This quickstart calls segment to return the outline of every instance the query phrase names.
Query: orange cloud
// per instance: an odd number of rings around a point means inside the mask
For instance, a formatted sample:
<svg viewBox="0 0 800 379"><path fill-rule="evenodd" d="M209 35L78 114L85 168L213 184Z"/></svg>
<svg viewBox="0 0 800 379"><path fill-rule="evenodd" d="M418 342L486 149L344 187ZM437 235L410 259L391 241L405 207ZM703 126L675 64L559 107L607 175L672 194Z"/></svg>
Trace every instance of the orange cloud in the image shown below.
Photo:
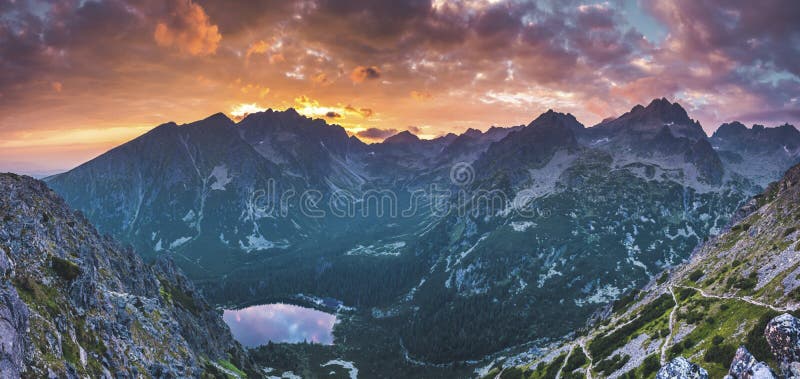
<svg viewBox="0 0 800 379"><path fill-rule="evenodd" d="M248 49L246 53L246 60L249 60L250 56L254 54L264 54L269 50L270 46L269 44L262 40L259 40L251 45Z"/></svg>
<svg viewBox="0 0 800 379"><path fill-rule="evenodd" d="M333 79L332 81L325 73L320 72L313 76L312 77L311 79L314 83L325 86L333 83Z"/></svg>
<svg viewBox="0 0 800 379"><path fill-rule="evenodd" d="M373 66L368 67L362 66L358 66L350 73L350 79L355 83L361 83L367 80L371 80L380 78L381 74L379 67Z"/></svg>
<svg viewBox="0 0 800 379"><path fill-rule="evenodd" d="M283 62L285 61L285 58L282 53L276 53L271 55L270 54L269 61L272 64Z"/></svg>
<svg viewBox="0 0 800 379"><path fill-rule="evenodd" d="M166 47L175 47L182 52L187 52L192 55L203 55L214 54L222 37L216 25L211 24L210 19L202 7L189 0L181 0L176 2L170 14L169 20L159 22L156 26L154 34L154 39L159 46Z"/></svg>
<svg viewBox="0 0 800 379"><path fill-rule="evenodd" d="M59 93L62 91L63 87L62 83L58 82L59 81L55 81L51 83L51 85L52 89L56 92L60 92Z"/></svg>
<svg viewBox="0 0 800 379"><path fill-rule="evenodd" d="M412 98L418 101L422 101L427 100L432 98L432 95L428 92L415 91L411 91L410 94L411 98Z"/></svg>
<svg viewBox="0 0 800 379"><path fill-rule="evenodd" d="M263 99L270 91L270 87L263 86L256 84L249 83L240 87L240 92L244 94L256 93L259 97ZM238 85L242 82L239 78L234 84Z"/></svg>
<svg viewBox="0 0 800 379"><path fill-rule="evenodd" d="M362 117L363 118L368 118L373 115L373 110L369 108L361 108L357 109L351 105L347 105L344 109L349 113L356 114Z"/></svg>

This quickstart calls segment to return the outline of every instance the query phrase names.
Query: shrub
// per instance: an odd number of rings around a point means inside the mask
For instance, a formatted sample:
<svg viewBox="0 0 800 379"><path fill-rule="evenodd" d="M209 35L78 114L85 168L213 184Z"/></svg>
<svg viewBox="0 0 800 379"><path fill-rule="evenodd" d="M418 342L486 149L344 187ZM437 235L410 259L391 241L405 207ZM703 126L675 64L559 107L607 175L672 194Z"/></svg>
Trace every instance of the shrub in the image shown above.
<svg viewBox="0 0 800 379"><path fill-rule="evenodd" d="M724 337L723 337L719 335L715 335L712 339L712 344L715 345L719 345L724 341Z"/></svg>
<svg viewBox="0 0 800 379"><path fill-rule="evenodd" d="M689 275L689 280L696 282L703 276L703 271L700 269L698 269L694 271Z"/></svg>
<svg viewBox="0 0 800 379"><path fill-rule="evenodd" d="M53 256L51 259L51 265L56 274L63 279L67 281L71 281L77 278L81 273L80 267L76 264L68 260L59 257Z"/></svg>
<svg viewBox="0 0 800 379"><path fill-rule="evenodd" d="M587 358L580 347L576 347L572 352L566 364L563 369L563 372L571 372L578 368L582 367L587 362Z"/></svg>
<svg viewBox="0 0 800 379"><path fill-rule="evenodd" d="M765 337L764 338L764 333L766 326L771 319L779 315L780 313L770 310L763 315L747 334L744 345L745 345L754 357L768 357L772 356L772 353Z"/></svg>
<svg viewBox="0 0 800 379"><path fill-rule="evenodd" d="M632 303L639 292L638 290L633 290L614 302L612 307L612 311L616 312L627 307L631 303Z"/></svg>
<svg viewBox="0 0 800 379"><path fill-rule="evenodd" d="M511 367L503 370L501 376L500 374L500 379L524 379L525 377L525 372L522 368L518 367Z"/></svg>
<svg viewBox="0 0 800 379"><path fill-rule="evenodd" d="M561 378L564 379L583 379L585 378L585 374L583 372L577 371L575 372L562 372Z"/></svg>
<svg viewBox="0 0 800 379"><path fill-rule="evenodd" d="M626 343L631 335L641 327L663 315L666 311L672 308L675 304L670 294L664 294L643 308L639 316L635 318L627 324L617 329L611 334L596 338L589 344L589 349L593 358L598 359L609 356L615 349Z"/></svg>
<svg viewBox="0 0 800 379"><path fill-rule="evenodd" d="M647 377L651 374L657 372L660 368L660 359L656 354L652 354L646 357L642 365L642 377Z"/></svg>
<svg viewBox="0 0 800 379"><path fill-rule="evenodd" d="M684 348L683 344L679 343L674 345L669 349L669 354L671 357L675 357L679 355L683 352Z"/></svg>
<svg viewBox="0 0 800 379"><path fill-rule="evenodd" d="M682 288L678 293L678 297L679 301L683 301L687 299L693 295L695 291L694 289L688 288Z"/></svg>
<svg viewBox="0 0 800 379"><path fill-rule="evenodd" d="M562 354L550 363L546 369L544 374L541 378L555 379L566 357L564 354Z"/></svg>
<svg viewBox="0 0 800 379"><path fill-rule="evenodd" d="M742 290L749 290L755 288L758 282L757 278L757 274L754 270L747 278L740 278L733 283L733 286Z"/></svg>
<svg viewBox="0 0 800 379"><path fill-rule="evenodd" d="M717 363L721 365L726 369L730 368L731 363L734 355L736 351L736 347L734 345L727 344L723 345L713 345L706 350L704 357L704 361Z"/></svg>
<svg viewBox="0 0 800 379"><path fill-rule="evenodd" d="M620 369L630 360L630 356L628 355L621 356L619 353L610 358L602 361L595 365L595 369L599 372L607 376L615 372Z"/></svg>

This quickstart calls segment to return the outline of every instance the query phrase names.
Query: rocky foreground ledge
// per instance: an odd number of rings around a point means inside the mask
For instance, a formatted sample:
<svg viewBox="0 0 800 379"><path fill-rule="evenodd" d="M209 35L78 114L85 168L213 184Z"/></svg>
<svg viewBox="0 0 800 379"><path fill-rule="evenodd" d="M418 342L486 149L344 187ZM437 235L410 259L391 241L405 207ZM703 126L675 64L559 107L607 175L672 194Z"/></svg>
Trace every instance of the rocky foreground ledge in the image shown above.
<svg viewBox="0 0 800 379"><path fill-rule="evenodd" d="M765 362L760 361L749 352L745 346L740 346L734 356L726 379L758 379L781 378L800 378L800 319L786 313L772 319L768 324L765 330L764 335L775 359L778 363L780 372L776 374ZM708 374L706 370L683 357L677 357L660 368L657 374L656 379L708 379Z"/></svg>
<svg viewBox="0 0 800 379"><path fill-rule="evenodd" d="M215 377L253 373L253 377L259 376L239 344L235 342L221 319L180 271L168 259L147 264L134 252L99 234L80 213L71 211L63 201L43 183L29 177L0 173L0 378L52 378L183 377Z"/></svg>

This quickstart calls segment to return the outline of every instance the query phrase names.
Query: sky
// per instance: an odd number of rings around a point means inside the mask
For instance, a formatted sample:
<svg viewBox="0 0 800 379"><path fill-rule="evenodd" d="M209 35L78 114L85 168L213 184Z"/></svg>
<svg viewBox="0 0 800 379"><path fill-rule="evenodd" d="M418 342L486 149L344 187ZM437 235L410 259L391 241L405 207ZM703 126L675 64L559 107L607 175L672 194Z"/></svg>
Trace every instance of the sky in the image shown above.
<svg viewBox="0 0 800 379"><path fill-rule="evenodd" d="M588 127L660 96L681 103L709 134L722 123L734 120L771 126L786 123L800 124L800 4L797 0L727 1L679 0L560 1L445 0L306 0L293 2L281 0L0 0L0 170L42 175L69 169L168 120L184 124L222 111L235 120L257 110L296 108L300 113L340 125L369 143L407 129L426 139L467 129L526 124L548 108L573 114Z"/></svg>

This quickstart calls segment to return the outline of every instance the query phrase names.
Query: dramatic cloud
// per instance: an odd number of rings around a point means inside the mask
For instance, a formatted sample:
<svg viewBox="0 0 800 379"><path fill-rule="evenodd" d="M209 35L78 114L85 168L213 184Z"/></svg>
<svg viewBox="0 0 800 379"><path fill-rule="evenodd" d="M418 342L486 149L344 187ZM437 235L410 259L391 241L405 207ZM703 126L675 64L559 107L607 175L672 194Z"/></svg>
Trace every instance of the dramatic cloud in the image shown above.
<svg viewBox="0 0 800 379"><path fill-rule="evenodd" d="M174 46L183 51L196 55L212 54L216 52L219 43L222 38L216 25L211 24L208 16L200 5L195 4L190 0L179 0L170 2L168 17L163 21L157 23L154 34L155 41L162 46Z"/></svg>
<svg viewBox="0 0 800 379"><path fill-rule="evenodd" d="M381 77L381 73L378 67L373 66L369 67L359 66L352 70L350 75L350 79L355 83L361 83L367 80L377 79Z"/></svg>
<svg viewBox="0 0 800 379"><path fill-rule="evenodd" d="M588 126L658 97L679 101L710 133L721 123L738 118L745 122L767 124L800 123L800 2L793 0L746 1L666 0L642 1L405 0L309 0L296 2L273 0L125 0L79 1L0 0L0 139L6 146L0 153L0 162L21 162L14 167L70 167L165 121L189 122L222 110L237 118L257 110L295 108L302 114L335 122L363 138L376 141L395 133L404 125L420 125L415 134L435 136L468 128L525 124L548 108L571 113ZM64 136L84 136L79 145ZM114 133L83 133L108 129ZM61 138L64 146L52 147Z"/></svg>

